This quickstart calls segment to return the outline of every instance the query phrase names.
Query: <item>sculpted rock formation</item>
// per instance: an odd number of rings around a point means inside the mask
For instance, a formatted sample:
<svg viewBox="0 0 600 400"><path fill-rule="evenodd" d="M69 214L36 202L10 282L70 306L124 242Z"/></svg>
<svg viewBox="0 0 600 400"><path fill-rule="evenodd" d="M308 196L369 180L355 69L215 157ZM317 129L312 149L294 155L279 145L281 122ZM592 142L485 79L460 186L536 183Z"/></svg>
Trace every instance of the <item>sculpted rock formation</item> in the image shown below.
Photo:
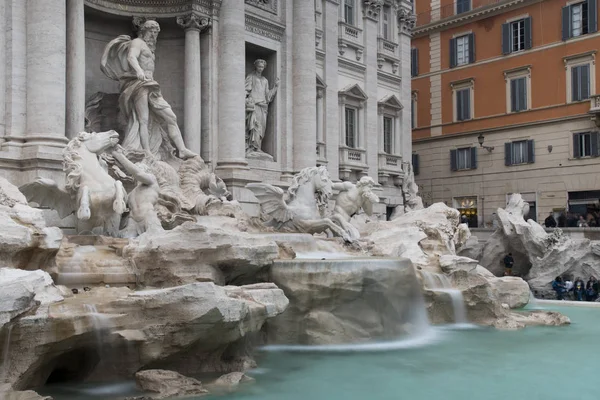
<svg viewBox="0 0 600 400"><path fill-rule="evenodd" d="M58 251L63 234L60 229L55 227L47 227L41 210L28 207L26 199L18 189L4 178L0 178L0 227L0 267L10 267L28 269L34 269L49 262Z"/></svg>
<svg viewBox="0 0 600 400"><path fill-rule="evenodd" d="M201 372L228 372L239 371L253 364L244 344L246 335L259 331L266 320L284 312L288 302L282 291L273 284L260 284L237 287L221 287L207 281L165 289L139 291L135 292L125 288L97 288L57 301L59 297L41 297L37 308L24 315L11 317L10 344L9 353L0 355L9 365L4 383L9 383L17 390L43 385L53 373L73 379L115 379L128 376L141 369L168 369L191 375ZM48 274L38 271L24 274L42 274L49 280ZM5 328L2 333L3 343L9 333Z"/></svg>
<svg viewBox="0 0 600 400"><path fill-rule="evenodd" d="M360 237L360 231L350 223L351 217L363 209L367 216L371 216L373 212L373 205L379 202L379 197L372 192L372 188L375 183L373 179L367 176L362 178L355 184L348 182L333 183L332 188L340 191L335 200L335 204L331 219L345 230L352 241L357 241Z"/></svg>
<svg viewBox="0 0 600 400"><path fill-rule="evenodd" d="M151 392L151 399L163 399L173 397L181 397L200 396L208 394L208 390L205 389L200 381L185 376L173 371L159 370L156 369L140 371L135 374L137 387L145 392Z"/></svg>
<svg viewBox="0 0 600 400"><path fill-rule="evenodd" d="M362 258L337 259L316 261L309 259L281 260L275 261L269 278L282 289L290 301L289 308L282 314L267 323L268 343L289 344L328 344L349 343L371 339L394 338L406 333L419 331L418 323L426 323L425 319L419 321L419 316L414 314L422 300L419 284L410 260L404 259Z"/></svg>
<svg viewBox="0 0 600 400"><path fill-rule="evenodd" d="M519 300L525 297L525 286L521 284L506 285L503 281L497 283L497 278L475 260L457 256L457 252L469 239L470 233L466 225L459 223L460 212L441 203L437 203L425 209L410 212L400 216L391 221L381 221L364 225L362 235L371 242L371 254L389 257L409 257L417 268L430 273L442 273L450 279L452 286L460 290L463 295L469 321L480 324L510 329L545 323L552 324L561 324L568 323L568 318L557 315L545 314L541 312L523 313L514 313L501 305L507 301L515 306L520 306ZM445 294L426 290L426 302L433 322L451 322L440 317L454 314L438 309L452 307Z"/></svg>
<svg viewBox="0 0 600 400"><path fill-rule="evenodd" d="M69 142L63 153L63 162L66 175L66 183L64 187L58 185L55 181L44 178L38 178L33 182L22 186L20 190L26 196L27 200L56 210L61 218L64 218L75 212L78 220L77 229L79 233L88 233L93 232L114 236L118 234L121 216L126 209L126 202L127 194L121 182L116 180L108 174L106 162L98 156L117 144L119 136L115 131L107 131L98 133L89 133L83 132Z"/></svg>
<svg viewBox="0 0 600 400"><path fill-rule="evenodd" d="M563 236L561 229L556 229L549 234L536 222L532 220L525 221L523 216L527 214L529 206L522 198L520 194L512 194L506 209L497 209L497 218L499 227L485 244L482 250L480 263L496 275L503 275L503 268L502 259L506 253L512 252L515 259L514 273L525 277L535 295L554 298L554 293L551 287L551 283L556 276L567 274L574 278L579 277L586 279L590 276L600 277L600 254L597 250L600 242L586 239L573 239Z"/></svg>

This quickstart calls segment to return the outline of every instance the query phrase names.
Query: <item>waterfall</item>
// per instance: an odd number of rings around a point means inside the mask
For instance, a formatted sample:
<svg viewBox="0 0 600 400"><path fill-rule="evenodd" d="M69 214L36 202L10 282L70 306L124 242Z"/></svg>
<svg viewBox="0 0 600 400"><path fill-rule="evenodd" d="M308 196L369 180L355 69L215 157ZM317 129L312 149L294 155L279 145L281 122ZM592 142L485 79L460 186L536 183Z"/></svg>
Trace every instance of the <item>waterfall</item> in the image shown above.
<svg viewBox="0 0 600 400"><path fill-rule="evenodd" d="M5 381L8 375L10 361L9 356L10 348L10 344L13 325L9 323L5 326L7 326L7 331L4 345L3 350L3 357L1 367L2 374L0 376L2 377L1 381Z"/></svg>
<svg viewBox="0 0 600 400"><path fill-rule="evenodd" d="M110 320L106 315L99 313L95 305L93 304L84 304L83 307L89 317L93 327L96 338L97 346L99 352L101 352L103 344L103 339L102 332L112 328L112 324Z"/></svg>
<svg viewBox="0 0 600 400"><path fill-rule="evenodd" d="M423 279L424 287L429 290L440 293L447 293L451 298L454 315L455 324L467 324L468 322L466 308L463 296L461 291L452 287L451 282L446 275L420 270L421 275Z"/></svg>

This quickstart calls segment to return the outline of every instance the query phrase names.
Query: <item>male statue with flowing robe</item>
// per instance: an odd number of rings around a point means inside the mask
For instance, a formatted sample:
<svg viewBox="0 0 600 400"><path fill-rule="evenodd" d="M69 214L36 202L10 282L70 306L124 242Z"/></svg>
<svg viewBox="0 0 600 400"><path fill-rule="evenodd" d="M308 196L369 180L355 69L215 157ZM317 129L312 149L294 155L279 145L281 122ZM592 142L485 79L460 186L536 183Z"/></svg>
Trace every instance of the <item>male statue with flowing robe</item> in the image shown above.
<svg viewBox="0 0 600 400"><path fill-rule="evenodd" d="M162 96L159 84L154 80L153 75L155 68L155 52L157 37L161 27L156 21L148 20L140 27L138 37L132 40L130 36L122 35L113 40L106 46L101 62L101 69L106 76L120 82L120 92L119 103L120 109L127 119L127 128L121 145L128 150L143 150L157 156L161 148L169 152L171 143L177 149L179 158L186 159L197 155L186 148L175 115L170 106ZM167 143L163 143L163 135L168 139Z"/></svg>
<svg viewBox="0 0 600 400"><path fill-rule="evenodd" d="M255 71L247 76L245 81L246 99L246 153L262 153L262 141L265 134L268 110L268 105L273 99L277 91L279 84L279 79L278 77L273 88L269 90L269 82L262 74L267 64L265 60L257 59L254 63L255 67Z"/></svg>

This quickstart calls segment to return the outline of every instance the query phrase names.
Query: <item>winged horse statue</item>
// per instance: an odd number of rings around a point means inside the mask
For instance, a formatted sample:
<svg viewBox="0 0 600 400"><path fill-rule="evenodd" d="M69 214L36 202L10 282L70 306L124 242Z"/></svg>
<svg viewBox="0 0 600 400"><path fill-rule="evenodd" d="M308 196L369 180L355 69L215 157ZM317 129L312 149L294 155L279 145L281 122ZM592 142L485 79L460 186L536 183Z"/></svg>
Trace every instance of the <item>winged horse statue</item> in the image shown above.
<svg viewBox="0 0 600 400"><path fill-rule="evenodd" d="M92 133L82 132L68 143L63 153L63 168L66 174L66 182L65 186L60 186L53 180L39 177L33 182L24 185L19 188L29 201L56 210L61 218L64 218L75 212L78 220L77 233L91 233L95 228L97 233L113 236L117 236L122 215L125 211L127 194L121 182L114 179L109 175L106 162L98 156L118 144L119 134L113 130L104 132Z"/></svg>
<svg viewBox="0 0 600 400"><path fill-rule="evenodd" d="M328 218L324 217L328 202L333 193L332 182L326 167L307 167L294 176L292 183L286 192L280 188L264 183L251 183L245 186L252 191L259 201L262 213L267 219L266 224L280 231L288 232L311 233L311 234L324 232L329 229L336 236L342 237L347 242L352 241L347 232Z"/></svg>

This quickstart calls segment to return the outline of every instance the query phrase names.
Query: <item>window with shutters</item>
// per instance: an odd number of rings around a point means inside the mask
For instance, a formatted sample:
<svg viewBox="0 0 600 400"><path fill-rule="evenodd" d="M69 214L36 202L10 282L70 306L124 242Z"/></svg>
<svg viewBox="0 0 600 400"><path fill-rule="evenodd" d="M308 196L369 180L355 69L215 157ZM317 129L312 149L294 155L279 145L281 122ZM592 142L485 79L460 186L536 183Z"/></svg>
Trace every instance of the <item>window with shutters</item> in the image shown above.
<svg viewBox="0 0 600 400"><path fill-rule="evenodd" d="M456 65L461 65L469 63L469 39L468 35L467 35L456 38Z"/></svg>
<svg viewBox="0 0 600 400"><path fill-rule="evenodd" d="M514 52L520 51L525 49L525 20L520 20L511 23L510 27L511 37L511 51Z"/></svg>
<svg viewBox="0 0 600 400"><path fill-rule="evenodd" d="M511 163L512 165L523 164L527 162L527 141L517 141L512 143L512 148Z"/></svg>
<svg viewBox="0 0 600 400"><path fill-rule="evenodd" d="M573 137L573 154L574 158L595 157L599 155L599 146L598 139L599 135L598 132L583 132L581 133L575 133Z"/></svg>
<svg viewBox="0 0 600 400"><path fill-rule="evenodd" d="M456 14L459 14L467 12L471 10L471 0L456 0Z"/></svg>
<svg viewBox="0 0 600 400"><path fill-rule="evenodd" d="M588 64L583 65L575 66L571 68L571 93L573 102L585 100L590 98L590 65Z"/></svg>
<svg viewBox="0 0 600 400"><path fill-rule="evenodd" d="M451 165L451 170L455 171L471 169L477 169L477 147L466 147L464 148L460 148L450 151Z"/></svg>
<svg viewBox="0 0 600 400"><path fill-rule="evenodd" d="M413 77L418 76L418 49L416 48L412 48L411 51L411 76Z"/></svg>
<svg viewBox="0 0 600 400"><path fill-rule="evenodd" d="M357 110L353 108L349 107L345 107L345 142L346 146L352 148L356 148L358 144L357 141Z"/></svg>
<svg viewBox="0 0 600 400"><path fill-rule="evenodd" d="M535 159L535 146L533 140L521 140L505 143L505 165L509 166L512 165L517 165L530 163L534 163Z"/></svg>
<svg viewBox="0 0 600 400"><path fill-rule="evenodd" d="M508 21L502 25L502 46L503 54L508 54L529 49L532 47L532 17L521 17L516 19Z"/></svg>
<svg viewBox="0 0 600 400"><path fill-rule="evenodd" d="M455 91L455 96L456 121L465 121L471 119L471 88L466 88Z"/></svg>
<svg viewBox="0 0 600 400"><path fill-rule="evenodd" d="M563 58L566 69L566 79L567 85L566 89L567 97L566 101L569 103L582 101L586 101L596 94L595 88L596 84L595 69L595 50L586 53L570 56Z"/></svg>
<svg viewBox="0 0 600 400"><path fill-rule="evenodd" d="M568 5L562 9L562 36L563 40L567 40L571 38L576 37L597 31L597 0L587 0L577 3Z"/></svg>
<svg viewBox="0 0 600 400"><path fill-rule="evenodd" d="M355 0L344 0L344 22L350 25L355 25Z"/></svg>
<svg viewBox="0 0 600 400"><path fill-rule="evenodd" d="M527 92L527 78L525 77L510 79L511 105L511 112L516 112L523 111L528 109Z"/></svg>
<svg viewBox="0 0 600 400"><path fill-rule="evenodd" d="M385 116L383 118L383 142L384 152L388 154L393 154L393 148L394 126L394 118Z"/></svg>

